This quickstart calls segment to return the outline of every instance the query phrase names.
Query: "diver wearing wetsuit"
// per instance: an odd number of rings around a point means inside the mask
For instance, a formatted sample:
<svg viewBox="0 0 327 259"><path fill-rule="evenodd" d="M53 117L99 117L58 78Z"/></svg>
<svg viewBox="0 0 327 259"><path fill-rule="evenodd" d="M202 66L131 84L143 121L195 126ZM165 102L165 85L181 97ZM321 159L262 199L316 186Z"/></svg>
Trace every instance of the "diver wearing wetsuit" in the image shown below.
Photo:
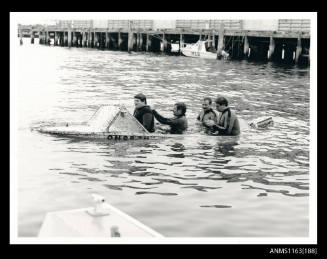
<svg viewBox="0 0 327 259"><path fill-rule="evenodd" d="M174 117L172 118L165 118L159 114L156 110L152 110L154 116L160 123L165 124L170 126L170 134L182 134L187 130L188 124L185 114L186 112L186 106L183 102L179 102L174 105L173 114L174 112Z"/></svg>
<svg viewBox="0 0 327 259"><path fill-rule="evenodd" d="M236 136L240 134L240 128L239 121L236 115L228 106L228 102L226 98L222 97L218 97L216 100L216 107L220 114L218 120L218 124L213 121L211 121L207 122L207 125L212 126L214 130L218 131L218 135L231 136Z"/></svg>
<svg viewBox="0 0 327 259"><path fill-rule="evenodd" d="M134 100L135 108L133 116L144 126L144 128L150 132L154 132L155 131L154 124L154 116L153 116L151 108L146 103L146 99L145 95L141 94L138 94L134 96Z"/></svg>

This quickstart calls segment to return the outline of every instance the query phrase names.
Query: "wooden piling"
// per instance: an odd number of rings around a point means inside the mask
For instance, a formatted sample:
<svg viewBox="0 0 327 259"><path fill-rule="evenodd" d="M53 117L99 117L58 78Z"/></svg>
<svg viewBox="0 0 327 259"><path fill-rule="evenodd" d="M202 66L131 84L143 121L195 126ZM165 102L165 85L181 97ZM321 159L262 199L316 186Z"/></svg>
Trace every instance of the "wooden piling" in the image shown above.
<svg viewBox="0 0 327 259"><path fill-rule="evenodd" d="M98 48L99 43L98 45L99 42L98 39L98 35L96 31L94 31L94 47L97 48Z"/></svg>
<svg viewBox="0 0 327 259"><path fill-rule="evenodd" d="M151 41L149 33L147 33L146 36L146 50L147 52L151 50Z"/></svg>
<svg viewBox="0 0 327 259"><path fill-rule="evenodd" d="M68 36L68 32L67 31L67 35L65 31L63 31L63 39L64 37L63 42L63 46L68 46L68 38L67 40Z"/></svg>
<svg viewBox="0 0 327 259"><path fill-rule="evenodd" d="M221 23L219 33L217 52L217 58L220 59L222 54L222 51L224 47L224 25L225 24Z"/></svg>
<svg viewBox="0 0 327 259"><path fill-rule="evenodd" d="M87 47L90 48L91 46L91 32L92 31L88 30L87 35Z"/></svg>
<svg viewBox="0 0 327 259"><path fill-rule="evenodd" d="M58 44L58 32L56 31L53 33L55 34L54 37L54 46L57 46Z"/></svg>
<svg viewBox="0 0 327 259"><path fill-rule="evenodd" d="M38 31L37 33L39 41L39 42L37 43L42 44L41 39L41 31Z"/></svg>
<svg viewBox="0 0 327 259"><path fill-rule="evenodd" d="M137 34L137 51L140 51L141 50L142 40L141 39L142 35L139 31Z"/></svg>
<svg viewBox="0 0 327 259"><path fill-rule="evenodd" d="M82 47L85 47L86 45L86 33L84 29L81 33L82 33Z"/></svg>
<svg viewBox="0 0 327 259"><path fill-rule="evenodd" d="M295 62L297 64L299 60L299 58L302 52L301 36L300 34L297 40L297 45L296 49Z"/></svg>
<svg viewBox="0 0 327 259"><path fill-rule="evenodd" d="M42 40L43 38L43 44L46 45L47 45L47 33L44 29L42 36L43 34Z"/></svg>
<svg viewBox="0 0 327 259"><path fill-rule="evenodd" d="M120 51L122 48L122 44L123 40L122 42L122 36L120 30L118 33L118 47Z"/></svg>
<svg viewBox="0 0 327 259"><path fill-rule="evenodd" d="M41 34L42 44L45 44L45 32L46 31L42 30L42 36Z"/></svg>
<svg viewBox="0 0 327 259"><path fill-rule="evenodd" d="M22 30L19 31L20 39L20 45L23 45L22 32Z"/></svg>
<svg viewBox="0 0 327 259"><path fill-rule="evenodd" d="M129 31L128 36L128 52L131 52L133 49L134 40L134 36L132 31Z"/></svg>
<svg viewBox="0 0 327 259"><path fill-rule="evenodd" d="M212 47L212 34L211 31L208 35L208 47Z"/></svg>
<svg viewBox="0 0 327 259"><path fill-rule="evenodd" d="M110 33L108 33L108 49L110 49L110 44L112 40Z"/></svg>
<svg viewBox="0 0 327 259"><path fill-rule="evenodd" d="M271 60L274 53L275 45L275 41L273 37L271 35L270 40L269 47L268 56L268 60Z"/></svg>
<svg viewBox="0 0 327 259"><path fill-rule="evenodd" d="M34 31L31 31L31 44L34 44Z"/></svg>
<svg viewBox="0 0 327 259"><path fill-rule="evenodd" d="M39 44L42 44L41 31L38 32L39 38Z"/></svg>
<svg viewBox="0 0 327 259"><path fill-rule="evenodd" d="M137 31L136 36L136 51L140 50L139 49L139 34Z"/></svg>
<svg viewBox="0 0 327 259"><path fill-rule="evenodd" d="M48 31L45 31L44 36L44 44L47 45L48 45Z"/></svg>
<svg viewBox="0 0 327 259"><path fill-rule="evenodd" d="M70 34L72 34L70 29L69 31L68 29L68 47L70 48L72 44L72 35Z"/></svg>
<svg viewBox="0 0 327 259"><path fill-rule="evenodd" d="M248 38L246 35L244 38L244 48L243 52L246 58L249 56L249 43Z"/></svg>
<svg viewBox="0 0 327 259"><path fill-rule="evenodd" d="M162 47L161 51L164 52L166 51L167 47L167 41L165 35L165 33L163 33L162 42Z"/></svg>
<svg viewBox="0 0 327 259"><path fill-rule="evenodd" d="M49 31L46 31L45 34L45 43L46 45L50 45L49 41L50 37L49 35Z"/></svg>
<svg viewBox="0 0 327 259"><path fill-rule="evenodd" d="M140 39L139 40L139 50L143 51L141 50L143 50L142 45L143 47L143 35L141 32L139 35Z"/></svg>
<svg viewBox="0 0 327 259"><path fill-rule="evenodd" d="M77 42L76 31L73 31L73 39L72 46L76 47L77 46Z"/></svg>
<svg viewBox="0 0 327 259"><path fill-rule="evenodd" d="M93 48L94 46L94 32L90 31L90 39L89 37L90 43L90 48Z"/></svg>
<svg viewBox="0 0 327 259"><path fill-rule="evenodd" d="M109 44L108 46L109 38L109 33L107 30L105 33L105 48L108 49L109 47L108 48Z"/></svg>
<svg viewBox="0 0 327 259"><path fill-rule="evenodd" d="M181 55L181 49L183 46L184 45L183 34L180 34L180 46L179 51Z"/></svg>

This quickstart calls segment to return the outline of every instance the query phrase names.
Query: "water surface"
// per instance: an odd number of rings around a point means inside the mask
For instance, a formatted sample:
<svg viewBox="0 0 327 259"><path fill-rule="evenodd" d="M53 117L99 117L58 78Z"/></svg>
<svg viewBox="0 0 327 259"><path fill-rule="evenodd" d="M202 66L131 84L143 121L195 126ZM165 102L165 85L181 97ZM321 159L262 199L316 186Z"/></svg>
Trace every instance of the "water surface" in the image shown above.
<svg viewBox="0 0 327 259"><path fill-rule="evenodd" d="M270 63L255 63L244 61L207 60L176 56L156 55L152 53L132 53L79 48L67 48L30 44L27 38L18 50L18 101L19 125L18 148L18 233L20 237L37 236L46 212L87 207L93 204L89 194L96 193L105 196L111 204L168 237L308 237L309 224L309 69ZM176 101L183 101L188 105L187 115L190 129L196 129L196 117L201 108L202 97L224 95L241 120L242 134L237 144L223 144L218 138L204 136L142 141L118 142L83 141L44 135L30 130L30 126L59 122L79 122L88 120L100 105L123 103L132 111L134 95L140 92L146 94L149 104L166 116L172 115L171 108ZM265 130L250 129L246 123L260 116L273 116L274 126Z"/></svg>

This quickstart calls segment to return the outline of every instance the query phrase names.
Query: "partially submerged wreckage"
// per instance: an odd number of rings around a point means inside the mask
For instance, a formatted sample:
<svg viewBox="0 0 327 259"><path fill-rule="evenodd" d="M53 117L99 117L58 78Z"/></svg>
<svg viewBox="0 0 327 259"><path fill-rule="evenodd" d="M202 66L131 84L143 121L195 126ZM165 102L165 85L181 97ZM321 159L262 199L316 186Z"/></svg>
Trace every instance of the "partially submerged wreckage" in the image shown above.
<svg viewBox="0 0 327 259"><path fill-rule="evenodd" d="M36 128L37 131L44 133L65 137L92 139L119 140L157 139L164 138L169 138L181 136L194 136L198 135L197 133L185 134L184 135L152 133L148 132L138 120L128 111L124 105L118 106L108 105L106 106L101 106L94 114L88 122L77 124L69 124L58 126L49 126ZM261 117L249 123L250 127L259 129L262 128L266 128L273 125L273 121L271 117ZM239 136L212 136L227 141L231 140L234 141L239 139Z"/></svg>
<svg viewBox="0 0 327 259"><path fill-rule="evenodd" d="M114 140L125 140L148 139L167 138L171 134L161 134L149 133L137 119L127 110L125 106L121 105L122 106L101 106L95 113L87 123L75 125L55 126L38 128L37 130L42 133L45 133L68 137L103 139Z"/></svg>

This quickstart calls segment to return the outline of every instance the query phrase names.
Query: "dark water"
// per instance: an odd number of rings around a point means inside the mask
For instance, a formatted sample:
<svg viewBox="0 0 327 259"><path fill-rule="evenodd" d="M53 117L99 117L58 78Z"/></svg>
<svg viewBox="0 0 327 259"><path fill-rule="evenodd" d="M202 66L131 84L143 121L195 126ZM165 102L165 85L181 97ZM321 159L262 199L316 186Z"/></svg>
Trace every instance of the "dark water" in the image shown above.
<svg viewBox="0 0 327 259"><path fill-rule="evenodd" d="M46 213L52 211L87 207L92 204L90 193L97 193L106 197L108 202L168 237L308 237L309 226L309 68L289 67L266 63L254 63L243 61L206 60L175 56L166 56L147 53L132 53L46 46L30 45L28 40L18 50L18 111L19 115L18 156L18 236L36 236ZM146 93L149 104L165 115L171 115L171 106L178 101L184 101L188 107L187 114L190 129L196 128L196 117L201 108L202 97L225 95L241 120L242 134L238 144L225 144L215 137L182 137L157 141L105 142L80 141L44 135L29 130L31 126L51 122L79 122L88 120L100 105L123 103L133 111L133 95L140 92ZM265 130L250 129L247 122L261 116L273 116L274 126Z"/></svg>

